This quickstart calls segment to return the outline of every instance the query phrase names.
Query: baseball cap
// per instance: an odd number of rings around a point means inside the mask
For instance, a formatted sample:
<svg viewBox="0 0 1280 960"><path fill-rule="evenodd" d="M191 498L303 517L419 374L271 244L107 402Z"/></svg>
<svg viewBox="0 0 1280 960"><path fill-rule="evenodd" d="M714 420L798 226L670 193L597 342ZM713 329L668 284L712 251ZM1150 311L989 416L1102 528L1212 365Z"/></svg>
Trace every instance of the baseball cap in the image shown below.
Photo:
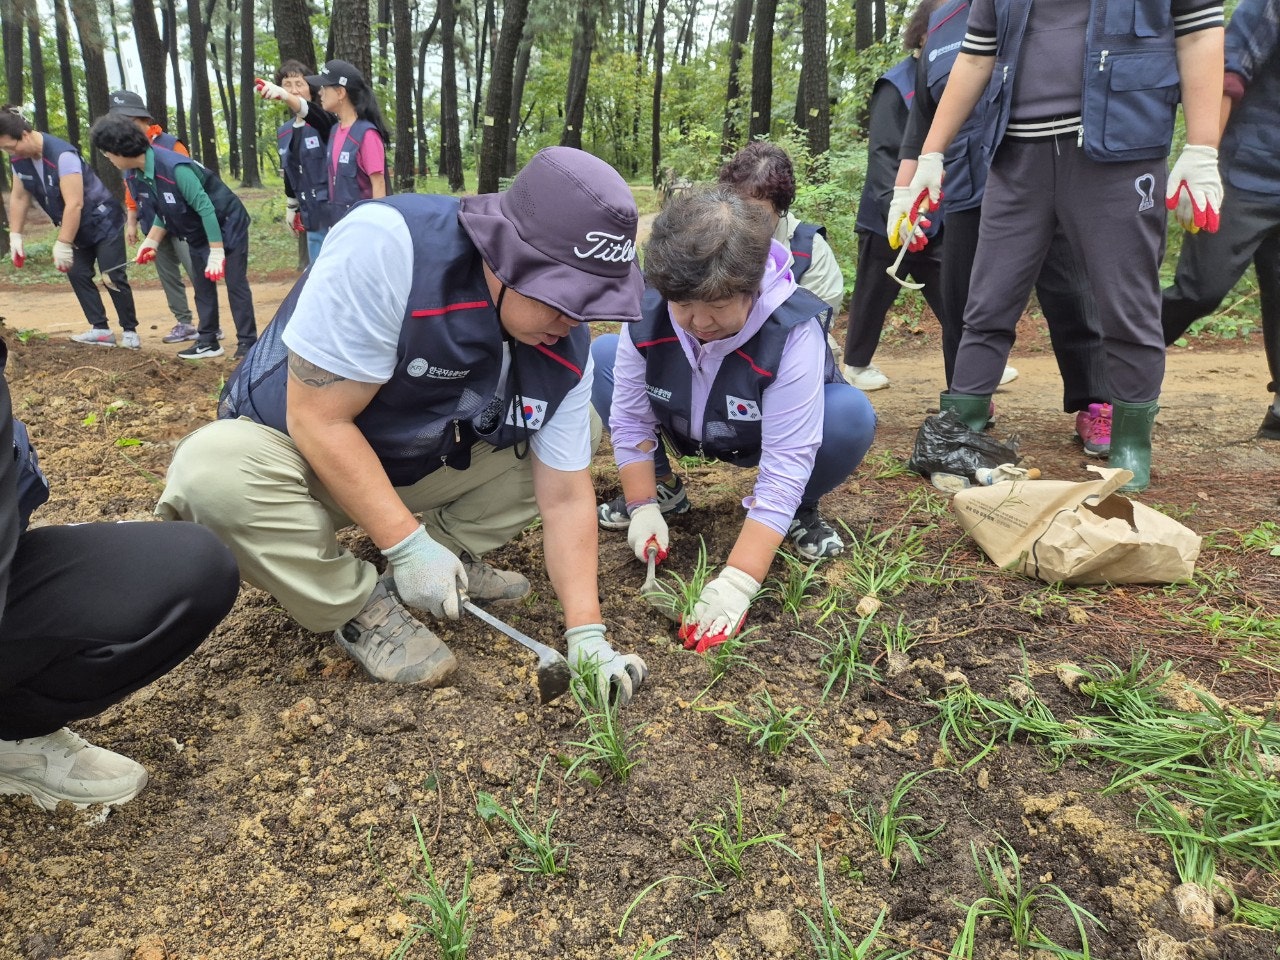
<svg viewBox="0 0 1280 960"><path fill-rule="evenodd" d="M505 192L462 198L458 218L485 261L502 282L523 295L548 305L577 320L636 322L639 318L644 281L635 260L638 211L628 185L611 166L587 152L567 147L547 147L535 154Z"/></svg>
<svg viewBox="0 0 1280 960"><path fill-rule="evenodd" d="M151 113L140 95L134 92L126 90L119 90L109 94L109 112L129 117L150 118Z"/></svg>
<svg viewBox="0 0 1280 960"><path fill-rule="evenodd" d="M357 82L363 85L367 82L360 70L348 61L335 59L327 62L320 69L319 74L307 76L306 81L313 86L337 86L348 87L352 84Z"/></svg>

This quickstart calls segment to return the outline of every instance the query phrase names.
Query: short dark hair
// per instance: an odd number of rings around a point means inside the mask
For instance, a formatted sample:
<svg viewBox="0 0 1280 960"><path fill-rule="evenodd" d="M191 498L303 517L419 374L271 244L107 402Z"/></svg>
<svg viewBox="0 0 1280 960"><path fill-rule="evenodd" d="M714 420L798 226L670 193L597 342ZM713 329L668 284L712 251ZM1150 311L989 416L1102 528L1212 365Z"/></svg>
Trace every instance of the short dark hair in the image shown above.
<svg viewBox="0 0 1280 960"><path fill-rule="evenodd" d="M909 52L921 49L927 40L929 21L934 10L941 5L942 0L920 0L907 24L904 33L904 48Z"/></svg>
<svg viewBox="0 0 1280 960"><path fill-rule="evenodd" d="M276 82L278 85L286 78L292 76L302 76L304 79L310 75L314 74L314 70L306 67L307 66L295 59L290 59L281 63L275 74Z"/></svg>
<svg viewBox="0 0 1280 960"><path fill-rule="evenodd" d="M0 135L20 140L24 133L34 130L28 121L22 116L21 107L9 104L5 104L0 110Z"/></svg>
<svg viewBox="0 0 1280 960"><path fill-rule="evenodd" d="M769 202L780 216L788 211L795 198L796 186L792 161L785 151L773 144L762 141L753 141L745 146L719 169L718 182L735 188L748 197Z"/></svg>
<svg viewBox="0 0 1280 960"><path fill-rule="evenodd" d="M692 301L717 302L736 296L756 294L765 270L771 242L771 226L768 214L733 187L718 184L673 197L655 219L645 251L644 270L646 281L666 299L680 304Z"/></svg>
<svg viewBox="0 0 1280 960"><path fill-rule="evenodd" d="M90 130L91 142L98 150L128 158L132 158L145 154L150 144L147 136L130 117L109 113L96 120Z"/></svg>

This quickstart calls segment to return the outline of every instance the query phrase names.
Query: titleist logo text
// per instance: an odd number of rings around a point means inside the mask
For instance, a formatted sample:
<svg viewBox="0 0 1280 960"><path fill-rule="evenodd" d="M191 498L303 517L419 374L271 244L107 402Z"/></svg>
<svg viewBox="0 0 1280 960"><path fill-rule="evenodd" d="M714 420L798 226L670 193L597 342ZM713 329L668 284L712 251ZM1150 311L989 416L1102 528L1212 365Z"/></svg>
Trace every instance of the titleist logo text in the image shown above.
<svg viewBox="0 0 1280 960"><path fill-rule="evenodd" d="M596 259L606 262L629 262L635 259L635 246L631 239L622 235L616 235L597 230L588 232L585 238L587 242L595 244L584 251L575 246L574 253L579 259Z"/></svg>

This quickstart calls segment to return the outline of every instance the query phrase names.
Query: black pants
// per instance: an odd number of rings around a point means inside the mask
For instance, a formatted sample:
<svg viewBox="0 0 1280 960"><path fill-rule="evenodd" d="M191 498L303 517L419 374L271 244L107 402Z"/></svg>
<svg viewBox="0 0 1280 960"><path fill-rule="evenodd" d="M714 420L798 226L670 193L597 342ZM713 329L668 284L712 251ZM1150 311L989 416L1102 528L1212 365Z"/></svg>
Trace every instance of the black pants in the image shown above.
<svg viewBox="0 0 1280 960"><path fill-rule="evenodd" d="M1100 322L1086 278L1061 229L1056 230L1034 285L1063 382L1063 408L1066 413L1084 410L1092 403L1111 402L1106 380L1106 356ZM981 218L981 208L946 213L946 240L942 252L942 285L944 304L942 318L944 366L949 387L963 330L964 307L968 300Z"/></svg>
<svg viewBox="0 0 1280 960"><path fill-rule="evenodd" d="M73 264L67 275L77 299L90 325L102 329L108 328L108 319L101 297L101 293L93 280L95 268L110 271L109 276L118 289L108 291L116 310L121 327L126 331L136 330L138 323L134 301L124 265L127 261L123 227L94 246L76 247L73 252Z"/></svg>
<svg viewBox="0 0 1280 960"><path fill-rule="evenodd" d="M232 315L236 329L238 346L247 348L257 340L257 330L253 301L247 277L248 247L246 226L244 239L235 240L235 246L225 246L225 282ZM198 319L198 342L214 344L220 325L217 283L206 278L205 274L209 253L209 246L190 246L192 265L191 276Z"/></svg>
<svg viewBox="0 0 1280 960"><path fill-rule="evenodd" d="M1241 191L1224 178L1223 218L1218 233L1185 234L1173 285L1162 292L1162 323L1165 343L1169 345L1183 335L1193 322L1214 312L1253 261L1259 286L1264 347L1272 380L1267 389L1273 393L1280 392L1280 198Z"/></svg>
<svg viewBox="0 0 1280 960"><path fill-rule="evenodd" d="M897 256L885 237L868 231L859 231L856 281L850 306L844 353L844 363L858 367L869 366L878 344L886 315L903 288L886 273ZM939 287L941 269L939 248L946 249L942 234L949 232L944 230L921 251L905 255L899 274L924 284L923 295L945 330L946 324L942 317L944 304Z"/></svg>
<svg viewBox="0 0 1280 960"><path fill-rule="evenodd" d="M239 574L231 553L208 529L192 523L139 522L40 527L21 535L12 564L12 575L0 630L0 739L12 740L49 734L71 721L93 716L168 672L188 656L225 617L239 592Z"/></svg>

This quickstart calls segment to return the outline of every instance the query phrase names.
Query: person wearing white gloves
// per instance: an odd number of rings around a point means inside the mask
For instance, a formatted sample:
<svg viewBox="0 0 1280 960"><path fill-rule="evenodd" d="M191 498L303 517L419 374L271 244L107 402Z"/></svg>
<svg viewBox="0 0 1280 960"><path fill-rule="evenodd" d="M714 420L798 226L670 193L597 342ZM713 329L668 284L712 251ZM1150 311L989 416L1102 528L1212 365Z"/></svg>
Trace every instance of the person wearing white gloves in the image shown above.
<svg viewBox="0 0 1280 960"><path fill-rule="evenodd" d="M632 322L639 316L642 281L634 260L638 213L627 183L605 162L575 149L553 147L536 153L506 192L463 198L409 194L361 203L330 231L315 263L297 283L252 351L227 382L217 420L182 440L156 512L165 519L193 520L212 528L235 553L245 580L269 592L304 628L333 632L337 644L374 679L433 687L451 681L458 658L413 609L447 624L459 617L460 592L478 604L515 602L531 591L523 574L494 568L481 557L520 535L540 512L546 572L561 608L570 663L619 701L629 701L649 672L640 657L615 650L606 637L597 584L597 533L591 473L589 320ZM355 523L388 561L383 573L339 544L336 531Z"/></svg>
<svg viewBox="0 0 1280 960"><path fill-rule="evenodd" d="M825 336L831 307L797 284L789 267L791 254L774 236L771 214L734 187L722 185L672 198L655 220L645 252L646 289L640 321L617 335L599 336L591 348L597 374L591 402L610 431L623 492L621 499L598 506L600 525L626 531L629 546L638 560L665 559L671 542L664 514L685 512L663 493L671 471L664 440L681 455L699 454L758 471L741 530L721 573L704 588L692 616L683 621L679 634L686 648L702 653L737 634L784 538L807 561L838 555L844 546L834 526L819 513L819 498L844 483L861 461L873 439L876 415L864 393L842 381Z"/></svg>
<svg viewBox="0 0 1280 960"><path fill-rule="evenodd" d="M1217 230L1222 189L1216 163L1223 70L1222 3L1203 0L1063 0L973 0L962 45L923 147L908 195L908 212L935 207L943 194L943 153L979 103L983 113L982 150L993 158L983 201L981 230L951 387L941 398L941 408L955 410L973 429L983 429L1023 308L1056 230L1061 228L1080 261L1096 301L1107 350L1107 375L1112 395L1110 464L1133 472L1127 491L1142 491L1150 483L1151 435L1164 373L1164 341L1160 321L1160 265L1166 229L1165 203L1185 229ZM1187 144L1169 173L1167 166L1179 97L1185 114ZM910 240L902 217L899 237Z"/></svg>
<svg viewBox="0 0 1280 960"><path fill-rule="evenodd" d="M241 200L212 172L186 155L155 146L128 116L110 113L96 120L90 132L93 144L124 174L129 188L149 194L155 219L133 262L143 266L155 261L160 241L170 233L187 242L191 260L198 325L197 340L176 355L180 358L198 360L223 356L223 350L217 339L220 327L217 283L224 280L237 334L236 359L242 359L257 339L257 327L247 273L249 216Z"/></svg>
<svg viewBox="0 0 1280 960"><path fill-rule="evenodd" d="M15 106L0 107L0 149L8 154L14 177L9 206L11 261L20 268L26 260L23 232L30 203L33 198L58 228L51 258L57 270L66 274L91 329L71 337L74 342L91 345L116 346L99 290L94 280L95 269L108 272L113 284L108 289L123 331L120 346L137 350L140 346L136 308L124 267L126 258L124 231L125 211L72 145L52 135L34 130Z"/></svg>

